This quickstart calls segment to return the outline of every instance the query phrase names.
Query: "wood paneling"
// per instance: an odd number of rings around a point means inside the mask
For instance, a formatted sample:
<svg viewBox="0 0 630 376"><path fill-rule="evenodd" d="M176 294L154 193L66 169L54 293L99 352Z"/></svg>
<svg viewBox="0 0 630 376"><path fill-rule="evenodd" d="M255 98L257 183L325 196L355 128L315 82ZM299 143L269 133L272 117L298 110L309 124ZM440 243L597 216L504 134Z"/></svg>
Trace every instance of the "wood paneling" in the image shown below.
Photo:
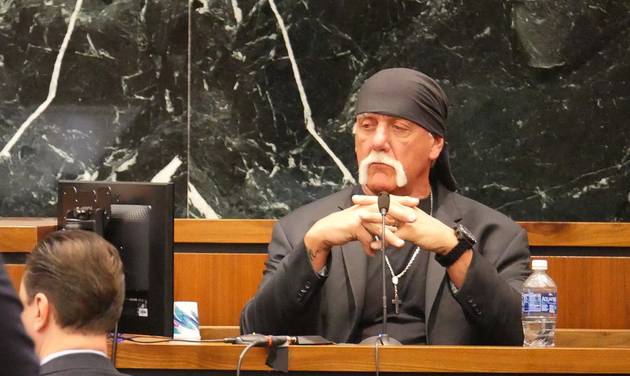
<svg viewBox="0 0 630 376"><path fill-rule="evenodd" d="M17 292L19 289L20 284L25 268L26 267L22 264L5 264L4 266L11 281L13 285Z"/></svg>
<svg viewBox="0 0 630 376"><path fill-rule="evenodd" d="M247 301L254 295L261 278L267 256L263 254L215 254L177 253L175 257L174 276L174 293L176 301L197 301L199 308L199 319L201 325L239 325L240 311Z"/></svg>
<svg viewBox="0 0 630 376"><path fill-rule="evenodd" d="M200 326L200 334L202 339L218 339L222 338L235 337L240 335L240 327L237 325L230 326Z"/></svg>
<svg viewBox="0 0 630 376"><path fill-rule="evenodd" d="M549 273L558 286L558 303L559 307L558 328L597 329L630 329L630 258L624 257L546 257L549 264ZM192 254L184 253L175 255L175 301L190 300L198 302L200 324L206 326L239 326L240 312L245 303L254 295L262 275L266 254ZM17 290L24 269L24 265L5 265L12 281ZM588 336L589 332L584 332L583 336Z"/></svg>
<svg viewBox="0 0 630 376"><path fill-rule="evenodd" d="M52 218L6 218L0 218L0 252L30 252L43 237L56 229L56 219Z"/></svg>
<svg viewBox="0 0 630 376"><path fill-rule="evenodd" d="M630 280L630 257L546 257L549 263L549 273L557 283L559 311L558 327L566 328L611 329L630 329ZM199 316L201 325L238 325L240 312L245 303L252 297L262 276L266 255L256 254L177 254L175 261L175 292L176 300L193 300L199 303Z"/></svg>
<svg viewBox="0 0 630 376"><path fill-rule="evenodd" d="M581 222L517 222L528 231L529 244L532 246L549 246L560 247L564 246L579 247L630 247L630 223L619 223L609 222L603 223Z"/></svg>
<svg viewBox="0 0 630 376"><path fill-rule="evenodd" d="M267 244L271 239L272 226L277 221L264 219L258 220L254 219L250 220L235 219L215 220L191 219L175 219L174 237L176 243L228 243Z"/></svg>
<svg viewBox="0 0 630 376"><path fill-rule="evenodd" d="M630 329L630 257L545 257L548 261L548 272L558 286L558 326L564 328L617 329Z"/></svg>
<svg viewBox="0 0 630 376"><path fill-rule="evenodd" d="M618 329L630 329L630 257L603 257L549 256L549 272L558 285L559 321L558 326L564 328ZM175 300L193 300L199 303L201 325L238 325L240 311L247 300L253 296L261 278L266 254L227 254L175 253ZM565 223L521 222L530 234L530 243L535 246L544 246L625 247L630 245L630 223ZM233 243L267 243L274 220L197 220L177 219L175 241L190 243L202 242ZM2 218L0 222L0 251L19 252L33 248L38 240L47 233L54 230L54 219ZM7 268L14 284L18 286L24 266L8 264Z"/></svg>
<svg viewBox="0 0 630 376"><path fill-rule="evenodd" d="M391 346L379 348L380 372L398 372L409 374L414 372L484 373L504 373L534 374L555 373L622 374L630 371L630 348L575 348L561 347L541 349L516 347L435 346ZM212 343L201 343L195 344L178 342L143 344L124 342L119 345L116 366L123 369L141 368L195 370L234 370L243 345L231 345ZM323 346L288 346L288 371L334 372L375 372L375 351L373 346L343 345ZM246 357L242 366L243 370L270 371L265 362L267 351L262 348L254 348Z"/></svg>

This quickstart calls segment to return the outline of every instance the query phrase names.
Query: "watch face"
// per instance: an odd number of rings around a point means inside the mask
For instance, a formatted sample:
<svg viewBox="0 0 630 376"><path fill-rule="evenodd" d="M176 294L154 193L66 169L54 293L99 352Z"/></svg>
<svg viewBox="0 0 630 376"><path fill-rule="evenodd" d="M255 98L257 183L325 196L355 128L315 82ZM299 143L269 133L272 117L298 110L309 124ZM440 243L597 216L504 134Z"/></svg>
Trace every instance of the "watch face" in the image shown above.
<svg viewBox="0 0 630 376"><path fill-rule="evenodd" d="M460 224L458 224L456 229L461 235L464 239L468 241L472 244L475 244L477 241L473 234L464 226ZM460 236L457 237L460 238Z"/></svg>

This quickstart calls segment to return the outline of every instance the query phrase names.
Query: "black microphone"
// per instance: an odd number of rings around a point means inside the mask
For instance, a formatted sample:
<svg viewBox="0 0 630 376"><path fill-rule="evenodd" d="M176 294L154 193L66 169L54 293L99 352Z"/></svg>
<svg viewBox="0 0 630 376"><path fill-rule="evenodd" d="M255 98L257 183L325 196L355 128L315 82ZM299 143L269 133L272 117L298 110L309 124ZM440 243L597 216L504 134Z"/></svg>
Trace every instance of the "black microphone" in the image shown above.
<svg viewBox="0 0 630 376"><path fill-rule="evenodd" d="M381 215L382 224L381 231L381 240L376 235L374 240L380 240L381 249L382 267L381 273L382 275L382 326L381 333L377 336L373 336L365 339L360 343L363 344L380 343L382 345L400 344L401 343L387 334L387 305L386 282L386 256L385 252L386 248L385 232L386 228L386 215L389 209L390 203L390 198L389 193L383 191L378 194L378 208Z"/></svg>
<svg viewBox="0 0 630 376"><path fill-rule="evenodd" d="M389 209L390 202L390 198L388 193L383 191L378 194L378 205L379 211L383 216L386 215Z"/></svg>

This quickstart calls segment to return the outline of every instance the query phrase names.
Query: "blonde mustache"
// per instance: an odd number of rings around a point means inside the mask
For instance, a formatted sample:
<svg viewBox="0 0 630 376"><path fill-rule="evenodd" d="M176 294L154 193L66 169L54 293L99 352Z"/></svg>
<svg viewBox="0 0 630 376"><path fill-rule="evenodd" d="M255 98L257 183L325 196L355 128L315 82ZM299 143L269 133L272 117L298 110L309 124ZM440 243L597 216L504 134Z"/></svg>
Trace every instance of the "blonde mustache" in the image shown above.
<svg viewBox="0 0 630 376"><path fill-rule="evenodd" d="M367 184L368 178L368 169L371 164L376 163L384 164L393 168L396 174L396 183L397 187L404 187L407 183L407 178L401 162L393 158L382 152L371 151L369 155L360 162L359 169L359 183L363 185Z"/></svg>

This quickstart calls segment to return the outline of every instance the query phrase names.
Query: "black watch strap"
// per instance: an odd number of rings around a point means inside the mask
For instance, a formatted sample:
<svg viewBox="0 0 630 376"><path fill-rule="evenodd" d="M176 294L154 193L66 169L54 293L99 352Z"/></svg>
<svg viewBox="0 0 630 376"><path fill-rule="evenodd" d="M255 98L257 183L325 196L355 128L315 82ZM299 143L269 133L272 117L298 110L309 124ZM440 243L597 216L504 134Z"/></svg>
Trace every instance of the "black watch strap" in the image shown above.
<svg viewBox="0 0 630 376"><path fill-rule="evenodd" d="M477 242L477 241L471 232L465 227L461 224L457 224L457 225L453 227L456 236L458 240L458 243L451 251L444 255L437 254L435 258L437 262L441 264L445 268L450 266L458 260L466 250L471 249Z"/></svg>
<svg viewBox="0 0 630 376"><path fill-rule="evenodd" d="M471 248L470 243L464 240L460 240L456 246L450 251L444 255L436 254L435 258L437 262L445 268L450 266L458 260L466 250Z"/></svg>

